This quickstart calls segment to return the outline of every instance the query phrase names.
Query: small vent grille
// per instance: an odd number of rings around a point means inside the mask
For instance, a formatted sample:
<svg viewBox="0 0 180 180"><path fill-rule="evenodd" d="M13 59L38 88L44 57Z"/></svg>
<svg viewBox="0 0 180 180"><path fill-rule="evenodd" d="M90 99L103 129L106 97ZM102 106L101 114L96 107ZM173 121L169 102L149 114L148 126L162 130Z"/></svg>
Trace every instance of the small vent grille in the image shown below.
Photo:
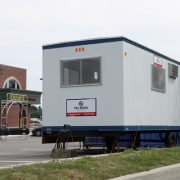
<svg viewBox="0 0 180 180"><path fill-rule="evenodd" d="M173 64L171 64L169 63L168 65L169 77L174 78L174 79L178 77L178 66L177 66Z"/></svg>
<svg viewBox="0 0 180 180"><path fill-rule="evenodd" d="M153 65L152 66L152 87L151 85L152 90L160 91L165 93L166 89L165 73L165 69L157 67Z"/></svg>

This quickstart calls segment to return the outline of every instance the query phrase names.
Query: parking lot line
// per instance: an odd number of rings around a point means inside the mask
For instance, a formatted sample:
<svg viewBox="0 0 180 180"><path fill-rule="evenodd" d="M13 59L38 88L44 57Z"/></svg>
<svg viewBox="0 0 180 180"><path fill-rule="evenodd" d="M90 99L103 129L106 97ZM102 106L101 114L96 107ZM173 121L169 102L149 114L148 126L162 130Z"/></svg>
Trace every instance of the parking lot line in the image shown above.
<svg viewBox="0 0 180 180"><path fill-rule="evenodd" d="M22 148L24 149L20 149L20 151L47 151L47 149L26 149Z"/></svg>
<svg viewBox="0 0 180 180"><path fill-rule="evenodd" d="M34 162L32 161L18 161L20 160L16 161L11 161L5 160L1 161L0 159L0 163L21 163Z"/></svg>

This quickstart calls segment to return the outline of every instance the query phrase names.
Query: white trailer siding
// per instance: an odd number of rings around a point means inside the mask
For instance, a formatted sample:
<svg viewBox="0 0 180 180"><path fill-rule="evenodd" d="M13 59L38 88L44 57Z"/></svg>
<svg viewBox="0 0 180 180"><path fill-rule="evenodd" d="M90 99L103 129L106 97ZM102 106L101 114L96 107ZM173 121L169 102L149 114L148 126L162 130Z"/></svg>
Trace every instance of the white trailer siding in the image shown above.
<svg viewBox="0 0 180 180"><path fill-rule="evenodd" d="M170 78L168 74L168 63L178 66L178 72L179 70L180 63L159 53L123 37L119 37L117 38L109 38L81 41L49 45L43 46L43 131L44 132L48 129L54 129L58 130L62 128L64 124L72 125L70 127L76 127L76 130L82 130L85 126L86 130L107 131L119 131L157 130L180 130L180 78ZM66 62L70 60L75 60L91 58L96 58L100 57L101 67L101 83L99 84L77 86L61 86L61 62ZM77 100L86 99L88 98L95 98L97 113L95 116L67 116L67 100ZM165 92L163 92L152 90L152 66L155 62L154 57L158 57L161 61L162 67L158 68L165 72ZM78 49L83 47L83 51L75 51Z"/></svg>
<svg viewBox="0 0 180 180"><path fill-rule="evenodd" d="M180 126L180 78L173 79L168 76L168 63L173 63L161 57L160 56L162 62L162 66L165 70L166 84L166 93L157 91L151 89L151 70L153 62L154 56L158 56L156 54L152 53L128 43L124 42L123 45L124 51L127 51L127 56L124 56L123 61L123 70L124 94L124 125L129 126L129 125L142 126Z"/></svg>
<svg viewBox="0 0 180 180"><path fill-rule="evenodd" d="M123 72L122 67L123 61L122 42L113 42L111 43L97 44L82 46L85 48L85 52L78 53L74 50L77 46L51 49L47 49L43 51L43 126L63 126L64 124L68 124L72 126L123 126L123 86L122 88ZM101 65L101 85L93 85L61 87L60 66L60 61L72 60L88 58L93 58L96 57L100 57ZM97 98L97 116L86 116L70 117L66 117L66 99L82 99L85 98Z"/></svg>

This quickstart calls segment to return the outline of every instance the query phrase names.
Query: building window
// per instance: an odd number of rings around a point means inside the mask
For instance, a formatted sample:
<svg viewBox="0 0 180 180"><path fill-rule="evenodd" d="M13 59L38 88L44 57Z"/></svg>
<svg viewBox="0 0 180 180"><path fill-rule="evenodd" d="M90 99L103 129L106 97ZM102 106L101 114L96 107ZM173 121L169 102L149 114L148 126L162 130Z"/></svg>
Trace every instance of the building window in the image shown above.
<svg viewBox="0 0 180 180"><path fill-rule="evenodd" d="M21 89L20 83L18 82L19 81L12 77L10 78L8 78L5 82L3 88L17 89Z"/></svg>
<svg viewBox="0 0 180 180"><path fill-rule="evenodd" d="M64 86L83 85L96 84L100 84L101 80L100 63L100 58L86 58L88 59L73 60L61 61L61 85Z"/></svg>
<svg viewBox="0 0 180 180"><path fill-rule="evenodd" d="M166 87L165 74L165 69L157 67L153 65L152 66L152 87L151 85L153 91L154 90L164 92L166 91Z"/></svg>

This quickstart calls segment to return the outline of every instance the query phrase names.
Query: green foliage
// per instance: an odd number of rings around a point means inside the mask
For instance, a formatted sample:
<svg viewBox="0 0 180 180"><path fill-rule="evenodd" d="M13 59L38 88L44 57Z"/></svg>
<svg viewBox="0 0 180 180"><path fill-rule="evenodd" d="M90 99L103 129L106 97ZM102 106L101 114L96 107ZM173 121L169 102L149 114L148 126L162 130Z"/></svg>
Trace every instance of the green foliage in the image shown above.
<svg viewBox="0 0 180 180"><path fill-rule="evenodd" d="M56 161L52 161L46 164L36 164L28 166L17 167L12 169L8 169L0 170L0 179L21 180L27 179L32 180L50 180L48 179L57 180L70 180L68 179L77 180L92 180L90 179L97 180L108 179L128 174L144 171L163 166L169 165L180 162L180 146L175 148L154 149L146 150L138 150L140 151L127 150L121 153L111 154L107 156L97 157L84 157L80 159L76 160L67 160L63 162Z"/></svg>
<svg viewBox="0 0 180 180"><path fill-rule="evenodd" d="M31 118L37 118L42 119L42 110L41 106L35 107L37 106L31 106Z"/></svg>

